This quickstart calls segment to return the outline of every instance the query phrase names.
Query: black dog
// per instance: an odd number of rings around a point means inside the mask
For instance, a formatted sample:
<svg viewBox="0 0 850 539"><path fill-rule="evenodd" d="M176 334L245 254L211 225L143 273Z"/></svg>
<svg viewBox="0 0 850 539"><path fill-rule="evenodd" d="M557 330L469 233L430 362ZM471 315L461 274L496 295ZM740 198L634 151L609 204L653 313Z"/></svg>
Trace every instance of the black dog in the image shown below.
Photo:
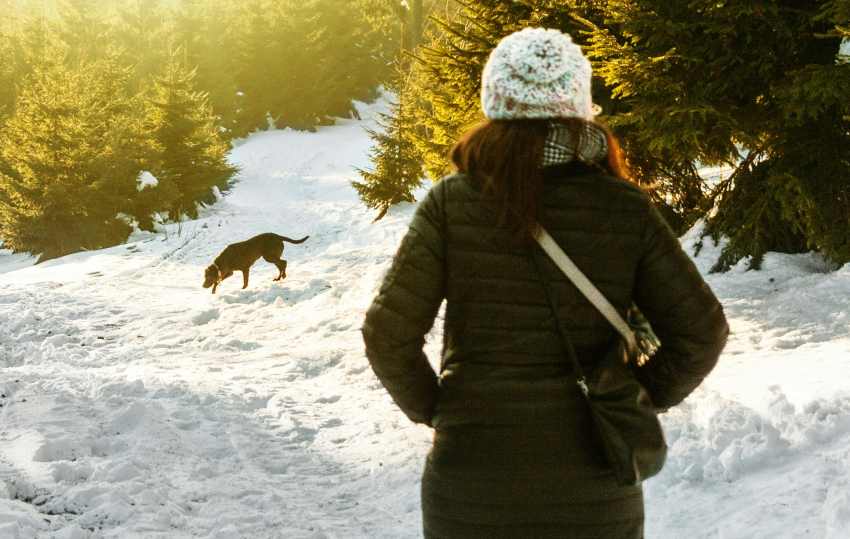
<svg viewBox="0 0 850 539"><path fill-rule="evenodd" d="M218 285L225 279L232 275L234 271L241 271L243 275L243 289L248 286L249 272L250 268L260 257L276 266L280 274L273 280L277 281L286 277L286 271L287 262L281 258L284 247L283 241L295 244L300 244L307 240L309 236L297 240L271 233L264 233L251 238L245 241L231 244L225 248L222 252L205 271L204 288L212 287L212 293L214 294Z"/></svg>

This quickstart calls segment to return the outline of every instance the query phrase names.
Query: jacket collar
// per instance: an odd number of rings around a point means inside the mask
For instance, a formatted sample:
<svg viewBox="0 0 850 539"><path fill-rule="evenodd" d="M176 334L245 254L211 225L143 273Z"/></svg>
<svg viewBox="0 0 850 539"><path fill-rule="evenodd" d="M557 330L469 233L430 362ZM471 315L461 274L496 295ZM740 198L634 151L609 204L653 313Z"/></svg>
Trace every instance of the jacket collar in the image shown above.
<svg viewBox="0 0 850 539"><path fill-rule="evenodd" d="M575 160L567 163L561 163L543 167L542 170L544 181L561 179L569 177L580 176L603 173L604 168L597 166L589 165L580 161Z"/></svg>

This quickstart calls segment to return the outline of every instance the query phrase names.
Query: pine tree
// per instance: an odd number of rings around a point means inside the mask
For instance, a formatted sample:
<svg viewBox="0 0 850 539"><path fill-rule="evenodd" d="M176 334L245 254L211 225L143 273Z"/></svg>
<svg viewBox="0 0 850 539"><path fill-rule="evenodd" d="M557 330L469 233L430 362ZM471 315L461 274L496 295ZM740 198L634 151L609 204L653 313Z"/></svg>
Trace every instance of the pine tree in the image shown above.
<svg viewBox="0 0 850 539"><path fill-rule="evenodd" d="M238 96L234 130L236 136L243 136L257 128L264 129L268 127L268 118L277 92L287 94L288 89L283 86L282 73L279 64L282 60L282 50L278 44L276 30L285 33L289 27L279 12L279 6L272 5L268 0L248 0L240 5L240 10L237 17L237 39L233 53L236 59L235 77Z"/></svg>
<svg viewBox="0 0 850 539"><path fill-rule="evenodd" d="M391 71L392 47L396 40L387 36L383 27L371 26L386 21L389 11L366 12L367 8L376 6L377 0L359 0L343 3L332 0L290 0L275 2L268 0L251 0L243 4L236 18L238 39L234 48L239 55L234 63L238 90L240 94L237 135L243 135L257 128L266 128L270 122L278 128L288 127L312 130L318 125L330 123L335 116L347 116L353 113L352 99L370 99L376 95L375 88Z"/></svg>
<svg viewBox="0 0 850 539"><path fill-rule="evenodd" d="M15 88L17 80L16 65L12 60L15 55L14 51L15 45L13 38L9 35L4 33L0 33L0 59L4 59L0 63L0 127L2 124L3 120L13 112L16 99L16 92Z"/></svg>
<svg viewBox="0 0 850 539"><path fill-rule="evenodd" d="M139 92L148 86L168 57L166 20L167 14L160 0L132 0L121 4L118 12L117 21L110 31L110 40L114 41L120 49L120 55L122 63L133 68L130 84L132 91Z"/></svg>
<svg viewBox="0 0 850 539"><path fill-rule="evenodd" d="M16 91L15 86L17 75L15 58L17 41L15 35L17 27L14 7L9 0L2 0L0 4L0 9L6 13L12 13L4 21L0 21L0 127L5 118L11 114L14 107Z"/></svg>
<svg viewBox="0 0 850 539"><path fill-rule="evenodd" d="M365 21L366 26L372 35L366 40L374 43L373 54L382 58L382 65L392 66L398 52L402 46L402 31L401 22L397 7L401 7L402 3L388 2L384 0L355 0L351 3L356 5ZM423 16L427 10L433 0L428 0L423 8ZM390 78L395 74L391 71L385 73L386 78Z"/></svg>
<svg viewBox="0 0 850 539"><path fill-rule="evenodd" d="M271 120L278 128L289 127L301 130L314 130L318 124L324 123L324 103L328 95L322 90L329 82L322 79L321 63L326 60L318 55L320 38L331 39L331 36L323 36L318 21L320 14L318 7L321 0L291 0L280 5L279 19L274 29L273 51L274 61L269 65L276 70L275 85L271 92L269 112Z"/></svg>
<svg viewBox="0 0 850 539"><path fill-rule="evenodd" d="M725 269L746 256L756 268L767 250L798 251L815 248L839 263L850 260L848 194L848 102L842 89L848 87L850 63L835 60L839 41L848 35L848 0L789 2L780 1L675 3L646 0L459 0L460 8L439 21L418 51L406 84L418 127L406 135L422 155L429 175L436 179L448 171L447 152L462 131L482 118L478 101L480 74L489 52L502 37L525 26L555 27L569 33L595 61L594 101L603 107L603 119L621 137L635 181L654 186L653 196L672 226L681 232L704 216L708 235L730 239L715 269ZM700 176L700 166L723 166L733 172L718 183L710 183Z"/></svg>
<svg viewBox="0 0 850 539"><path fill-rule="evenodd" d="M51 38L51 32L43 6L28 6L26 8L19 6L13 11L11 16L5 18L5 24L0 31L0 88L0 123L7 117L13 114L19 86L33 71L35 65L43 60L48 42Z"/></svg>
<svg viewBox="0 0 850 539"><path fill-rule="evenodd" d="M17 227L9 244L58 253L99 243L69 227L65 244L41 248L42 239L21 239L41 226L41 213L53 196L38 182L52 180L58 185L74 184L60 166L39 164L37 155L30 156L34 167L49 167L43 178L26 169L31 159L18 150L34 143L27 139L25 124L35 137L49 123L30 129L28 122L34 122L49 96L31 82L48 78L65 89L58 94L67 126L95 114L86 99L102 99L101 124L113 130L113 136L127 140L115 155L115 163L135 163L114 185L120 196L105 188L87 188L92 195L105 197L102 207L135 216L141 228L153 229L152 212L168 212L172 218L195 214L197 201L211 200L212 186L224 187L234 172L224 159L227 148L222 140L272 125L308 129L353 113L352 99L372 99L381 80L386 76L398 42L398 33L388 36L382 24L395 16L386 0L354 0L342 4L334 0L249 0L237 3L220 0L52 0L45 2L0 1L4 17L0 19L0 131L6 118L11 122L0 157L0 172L4 176L0 197L10 226ZM100 135L80 133L65 149L62 128L57 128L58 139L43 142L50 152L68 155L87 163L93 158L76 145L104 145ZM135 191L139 170L150 170L160 181L156 187ZM33 226L25 224L22 215L12 216L24 196ZM27 81L27 108L17 115L18 93ZM91 88L98 85L110 87L111 101ZM176 60L167 52L179 48L183 52ZM82 94L73 102L68 86ZM97 173L87 169L83 184ZM113 77L110 70L122 71Z"/></svg>
<svg viewBox="0 0 850 539"><path fill-rule="evenodd" d="M182 60L183 51L175 51L171 55L161 75L156 78L152 94L149 99L150 113L149 122L153 125L152 134L160 149L159 157L145 165L159 181L156 191L170 206L161 210L167 210L171 218L178 219L184 214L193 218L197 217L197 203L213 202L213 188L226 189L236 169L226 161L226 155L229 148L224 141L216 124L216 120L205 94L195 89L195 71L187 68Z"/></svg>
<svg viewBox="0 0 850 539"><path fill-rule="evenodd" d="M224 128L223 135L227 137L233 137L238 129L238 118L240 103L236 76L240 66L237 62L238 33L239 29L238 21L239 5L234 3L220 0L183 0L173 16L172 35L169 42L172 49L181 48L184 52L187 66L196 70L196 85L208 94L210 104L219 120L219 125ZM245 58L249 65L253 65L254 59Z"/></svg>
<svg viewBox="0 0 850 539"><path fill-rule="evenodd" d="M341 5L335 0L318 0L310 6L315 14L314 24L318 30L314 38L314 49L311 54L315 60L315 71L301 76L315 82L314 91L321 122L329 122L331 117L348 116L354 112L352 100L374 98L377 86L391 73L392 57L386 47L389 43L383 33L374 31L362 5L354 1Z"/></svg>
<svg viewBox="0 0 850 539"><path fill-rule="evenodd" d="M64 51L51 47L41 63L23 83L14 115L8 119L0 136L0 160L5 164L0 173L0 227L5 245L13 250L40 253L40 261L83 249L97 249L124 241L131 228L119 216L128 206L135 189L135 179L139 170L138 156L139 134L132 129L131 103L121 92L129 74L111 59L79 64L72 71L65 63Z"/></svg>
<svg viewBox="0 0 850 539"><path fill-rule="evenodd" d="M824 2L710 2L674 3L644 0L622 0L607 2L604 24L595 26L589 48L597 67L624 111L612 120L626 138L629 157L646 181L658 180L674 204L686 212L691 207L703 215L716 204L717 212L708 216L706 231L715 238L730 238L715 269L722 271L746 256L755 269L769 250L795 252L815 247L837 262L850 261L850 128L846 90L850 81L850 65L835 63L839 40L834 27L841 24L840 10L824 11ZM728 166L734 172L715 186L706 186L696 173L695 164ZM709 205L699 200L712 187ZM826 5L834 8L847 2L831 2Z"/></svg>
<svg viewBox="0 0 850 539"><path fill-rule="evenodd" d="M406 51L412 51L416 49L422 41L423 33L425 26L425 18L426 6L423 0L412 0L401 2L388 2L391 8L394 16L401 29L400 44L401 48Z"/></svg>
<svg viewBox="0 0 850 539"><path fill-rule="evenodd" d="M96 60L112 53L113 43L109 38L110 28L110 23L107 19L106 11L99 0L59 0L57 9L59 17L54 25L57 36L67 46L66 61L73 65L77 63Z"/></svg>
<svg viewBox="0 0 850 539"><path fill-rule="evenodd" d="M412 134L411 140L423 157L429 176L436 179L449 171L448 155L452 146L462 132L484 118L480 109L480 76L489 54L502 37L528 26L559 27L568 31L568 24L576 24L568 16L575 9L574 2L550 2L502 0L464 0L459 2L460 8L437 18L437 22L427 34L426 42L418 48L407 83L413 101L417 124L422 128Z"/></svg>
<svg viewBox="0 0 850 539"><path fill-rule="evenodd" d="M421 158L416 149L405 134L413 128L413 118L408 109L399 102L394 105L390 114L380 114L380 130L369 130L370 137L376 142L370 156L375 170L357 170L363 178L363 182L351 182L364 204L380 211L375 221L382 218L392 206L401 202L414 202L413 191L422 184L423 172Z"/></svg>

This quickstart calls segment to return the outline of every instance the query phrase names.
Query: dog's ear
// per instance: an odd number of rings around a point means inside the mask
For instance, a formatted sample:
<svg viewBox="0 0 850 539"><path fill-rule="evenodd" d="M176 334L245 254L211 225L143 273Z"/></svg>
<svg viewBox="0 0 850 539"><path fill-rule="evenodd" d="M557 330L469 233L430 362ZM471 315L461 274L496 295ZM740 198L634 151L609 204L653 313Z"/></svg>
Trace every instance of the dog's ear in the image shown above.
<svg viewBox="0 0 850 539"><path fill-rule="evenodd" d="M217 265L211 265L206 268L205 273L206 276L210 277L214 274L216 280L221 281L221 272Z"/></svg>

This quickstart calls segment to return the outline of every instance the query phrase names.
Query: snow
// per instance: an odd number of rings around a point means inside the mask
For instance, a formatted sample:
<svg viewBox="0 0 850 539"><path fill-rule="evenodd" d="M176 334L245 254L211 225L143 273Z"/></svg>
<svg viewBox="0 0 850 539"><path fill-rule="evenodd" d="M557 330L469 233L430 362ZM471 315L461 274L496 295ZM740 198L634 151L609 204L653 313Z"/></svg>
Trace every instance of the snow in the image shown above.
<svg viewBox="0 0 850 539"><path fill-rule="evenodd" d="M10 250L0 248L0 274L31 266L37 261L37 257L27 253L14 253Z"/></svg>
<svg viewBox="0 0 850 539"><path fill-rule="evenodd" d="M148 171L142 171L137 179L137 191L141 191L147 188L152 188L158 185L159 183L158 179L154 175Z"/></svg>
<svg viewBox="0 0 850 539"><path fill-rule="evenodd" d="M362 207L348 181L356 178L355 167L367 167L370 140L363 131L385 104L360 106L364 121L343 120L314 134L283 130L256 133L236 144L230 158L242 170L234 188L195 220L162 226L158 233L135 232L126 245L72 255L34 266L34 258L0 251L0 415L0 538L265 538L418 537L420 533L418 482L430 438L430 429L410 424L392 403L367 365L358 328L411 215L414 205L395 206L383 220L371 225L375 213ZM746 271L743 263L726 274L706 275L725 307L734 333L716 370L689 400L663 417L671 450L666 469L646 484L647 536L663 538L850 537L850 395L845 384L850 367L850 265L831 272L818 256L768 254L761 272ZM253 268L249 287L242 291L239 275L224 282L215 296L201 288L203 270L227 244L267 231L310 239L302 245L286 245L287 279L273 284L277 269L261 261ZM707 241L696 263L706 274L720 248ZM436 362L440 341L436 329L426 348ZM697 228L682 238L688 250L699 240Z"/></svg>

